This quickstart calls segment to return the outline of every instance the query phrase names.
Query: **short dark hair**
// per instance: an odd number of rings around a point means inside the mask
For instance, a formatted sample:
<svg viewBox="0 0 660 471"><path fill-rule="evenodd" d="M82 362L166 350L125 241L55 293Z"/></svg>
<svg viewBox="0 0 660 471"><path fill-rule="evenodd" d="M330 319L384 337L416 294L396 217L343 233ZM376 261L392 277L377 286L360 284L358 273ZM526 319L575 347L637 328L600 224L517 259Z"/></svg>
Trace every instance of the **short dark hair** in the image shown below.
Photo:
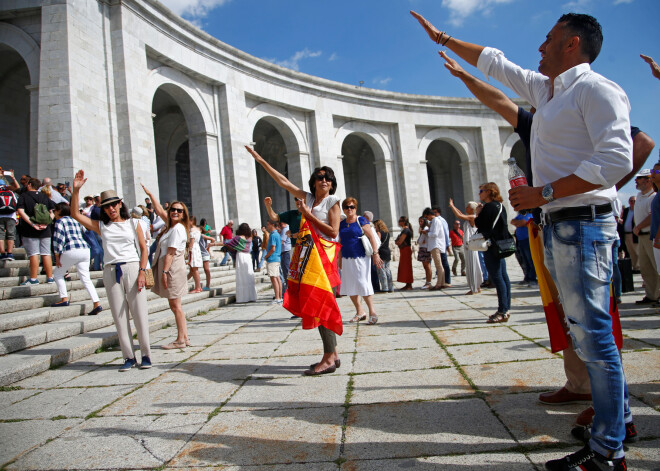
<svg viewBox="0 0 660 471"><path fill-rule="evenodd" d="M337 188L337 181L334 172L331 167L326 166L315 168L308 182L311 194L315 196L315 181L316 183L318 173L323 171L328 178L329 176L332 185L329 193L332 195L334 194Z"/></svg>
<svg viewBox="0 0 660 471"><path fill-rule="evenodd" d="M251 229L248 223L241 223L236 231L236 235L241 236L248 238L252 236Z"/></svg>
<svg viewBox="0 0 660 471"><path fill-rule="evenodd" d="M54 208L54 211L58 212L61 218L62 217L70 216L70 208L69 204L61 202L62 203L57 203Z"/></svg>
<svg viewBox="0 0 660 471"><path fill-rule="evenodd" d="M40 180L36 178L30 178L27 183L27 185L29 185L34 189L36 190L40 188L42 185Z"/></svg>
<svg viewBox="0 0 660 471"><path fill-rule="evenodd" d="M580 38L580 42L581 52L587 56L589 64L594 62L601 50L603 39L602 28L598 21L591 15L574 13L563 14L559 19L557 23L565 23L565 27L571 34L576 35Z"/></svg>
<svg viewBox="0 0 660 471"><path fill-rule="evenodd" d="M121 219L126 220L131 219L129 212L126 206L123 201L120 201L120 205L119 214ZM103 207L101 207L100 216L102 222L106 225L110 223L110 218L106 213Z"/></svg>
<svg viewBox="0 0 660 471"><path fill-rule="evenodd" d="M433 208L428 207L423 210L423 217L426 217L427 215L431 215L431 214L435 215L432 209Z"/></svg>
<svg viewBox="0 0 660 471"><path fill-rule="evenodd" d="M440 207L436 205L437 206L433 206L432 209L433 211L438 213L440 216L442 213L442 211Z"/></svg>

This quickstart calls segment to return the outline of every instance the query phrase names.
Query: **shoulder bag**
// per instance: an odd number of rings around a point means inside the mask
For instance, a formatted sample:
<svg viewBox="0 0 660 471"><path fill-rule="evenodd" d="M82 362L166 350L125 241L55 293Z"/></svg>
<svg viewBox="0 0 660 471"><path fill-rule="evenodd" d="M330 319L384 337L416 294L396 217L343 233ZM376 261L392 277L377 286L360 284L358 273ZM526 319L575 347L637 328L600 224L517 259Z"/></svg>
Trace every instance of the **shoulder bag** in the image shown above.
<svg viewBox="0 0 660 471"><path fill-rule="evenodd" d="M357 223L360 228L362 235L358 238L362 240L361 241L364 248L366 258L367 257L369 257L373 255L373 248L369 239L364 232L364 231L358 219Z"/></svg>
<svg viewBox="0 0 660 471"><path fill-rule="evenodd" d="M145 271L145 288L150 289L154 286L155 282L152 269L148 267ZM133 218L129 219L130 224L133 228L134 232L134 241L138 255L141 257L141 252L138 240L136 225ZM139 221L135 219L135 220L139 226Z"/></svg>

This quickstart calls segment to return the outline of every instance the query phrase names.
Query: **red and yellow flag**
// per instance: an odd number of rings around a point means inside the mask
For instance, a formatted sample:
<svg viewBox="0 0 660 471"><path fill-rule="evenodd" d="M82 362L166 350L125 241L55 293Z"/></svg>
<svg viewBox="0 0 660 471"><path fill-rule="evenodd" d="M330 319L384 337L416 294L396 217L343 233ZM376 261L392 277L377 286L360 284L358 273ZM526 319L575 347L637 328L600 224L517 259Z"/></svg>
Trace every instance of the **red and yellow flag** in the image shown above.
<svg viewBox="0 0 660 471"><path fill-rule="evenodd" d="M544 263L544 248L539 233L540 229L531 219L528 224L530 248L535 268L549 333L551 348L553 353L564 350L569 346L567 337L569 329L565 315L559 297L557 288ZM612 285L610 288L610 307L609 311L612 318L612 325L615 342L618 348L622 348L623 342L622 333L617 304L614 298Z"/></svg>
<svg viewBox="0 0 660 471"><path fill-rule="evenodd" d="M343 325L340 312L332 288L338 285L340 280L336 265L336 259L341 246L336 242L328 241L320 237L303 216L295 247L291 259L288 277L288 287L284 296L283 307L288 310L294 315L302 318L302 329L311 329L322 325L339 335L343 334Z"/></svg>

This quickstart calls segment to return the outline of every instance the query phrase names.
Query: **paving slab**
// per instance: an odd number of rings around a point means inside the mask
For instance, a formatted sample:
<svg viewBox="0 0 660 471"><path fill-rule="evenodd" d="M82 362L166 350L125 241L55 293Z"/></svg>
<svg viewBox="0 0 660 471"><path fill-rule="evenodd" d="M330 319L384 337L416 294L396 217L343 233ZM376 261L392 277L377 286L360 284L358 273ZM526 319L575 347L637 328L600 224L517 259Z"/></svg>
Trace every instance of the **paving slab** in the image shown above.
<svg viewBox="0 0 660 471"><path fill-rule="evenodd" d="M361 352L374 351L379 351L403 349L430 347L437 347L437 343L428 329L426 332L394 335L364 336L359 338L356 344L357 350Z"/></svg>
<svg viewBox="0 0 660 471"><path fill-rule="evenodd" d="M367 325L366 322L361 323L358 333L359 337L368 336L376 336L409 333L422 333L428 331L428 327L420 320L389 320L384 317L375 325Z"/></svg>
<svg viewBox="0 0 660 471"><path fill-rule="evenodd" d="M325 375L314 377L302 376L272 379L256 377L246 382L240 389L223 407L222 411L241 410L270 409L280 409L340 406L344 404L349 377L344 375Z"/></svg>
<svg viewBox="0 0 660 471"><path fill-rule="evenodd" d="M14 404L10 408L6 408L0 411L0 420L56 418L70 418L85 417L131 391L135 386L122 385L96 388L73 388L44 390L28 398Z"/></svg>
<svg viewBox="0 0 660 471"><path fill-rule="evenodd" d="M195 361L199 361L236 358L234 359L253 358L267 358L283 345L279 342L253 342L255 343L231 344L217 343L205 349L195 357Z"/></svg>
<svg viewBox="0 0 660 471"><path fill-rule="evenodd" d="M8 467L8 469L25 469L32 470L43 469L43 464L56 469L147 469L162 466L166 461L170 460L204 423L206 415L190 414L182 416L93 418L66 432L56 439L27 454Z"/></svg>
<svg viewBox="0 0 660 471"><path fill-rule="evenodd" d="M315 355L322 356L323 352L323 344L317 333L315 339L313 335L310 339L302 341L288 341L280 346L277 350L273 352L273 356L287 356L310 355ZM351 339L346 339L342 336L337 338L337 350L339 354L348 354L355 351L355 342Z"/></svg>
<svg viewBox="0 0 660 471"><path fill-rule="evenodd" d="M405 350L394 350L379 352L363 352L357 355L354 364L353 372L358 373L381 372L425 369L452 366L451 361L447 355L439 346L435 347Z"/></svg>
<svg viewBox="0 0 660 471"><path fill-rule="evenodd" d="M44 444L64 431L81 423L83 419L65 419L61 420L27 420L19 422L4 423L0 423L0 466L16 458L35 447Z"/></svg>
<svg viewBox="0 0 660 471"><path fill-rule="evenodd" d="M448 368L384 373L362 374L353 376L353 393L350 404L371 404L385 402L405 402L409 401L441 399L474 394L474 390L460 373L453 366Z"/></svg>
<svg viewBox="0 0 660 471"><path fill-rule="evenodd" d="M519 341L487 343L468 345L451 346L447 347L448 352L454 357L459 364L466 365L501 362L519 361L541 359L546 359L555 357L550 351L530 341Z"/></svg>
<svg viewBox="0 0 660 471"><path fill-rule="evenodd" d="M351 471L400 471L404 469L411 469L423 471L449 470L472 471L481 471L485 469L497 471L536 471L535 467L524 454L512 452L513 453L498 453L464 454L452 456L437 456L414 458L379 460L363 460L349 461L342 464L342 470Z"/></svg>
<svg viewBox="0 0 660 471"><path fill-rule="evenodd" d="M436 337L445 345L454 345L505 341L522 340L521 336L507 327L501 326L494 327L492 326L485 326L467 329L453 330L443 330L435 331Z"/></svg>
<svg viewBox="0 0 660 471"><path fill-rule="evenodd" d="M511 448L516 444L504 427L492 413L484 401L476 399L455 400L367 405L358 405L350 407L346 433L345 452L347 460L386 458L397 458L485 451ZM474 423L479 423L479 427L475 427Z"/></svg>
<svg viewBox="0 0 660 471"><path fill-rule="evenodd" d="M506 394L533 391L554 390L558 389L566 383L566 378L563 365L563 360L559 358L525 362L516 362L496 363L464 366L463 369L466 374L473 382L479 390L489 394Z"/></svg>
<svg viewBox="0 0 660 471"><path fill-rule="evenodd" d="M266 360L262 366L251 376L254 378L260 378L295 377L303 375L305 370L309 369L310 365L321 360L322 355L298 355L281 357L274 356ZM341 365L332 375L347 375L352 372L352 354L340 355Z"/></svg>
<svg viewBox="0 0 660 471"><path fill-rule="evenodd" d="M215 382L220 383L228 381L239 380L246 378L253 373L265 362L265 358L260 358L256 359L213 360L198 361L194 359L178 365L157 379L158 382L179 382L183 383L206 382Z"/></svg>
<svg viewBox="0 0 660 471"><path fill-rule="evenodd" d="M339 456L344 407L328 407L324 408L220 412L195 435L195 440L184 447L170 465L177 467L186 466L250 465L269 464L308 463L309 469L314 469L313 463L333 461Z"/></svg>

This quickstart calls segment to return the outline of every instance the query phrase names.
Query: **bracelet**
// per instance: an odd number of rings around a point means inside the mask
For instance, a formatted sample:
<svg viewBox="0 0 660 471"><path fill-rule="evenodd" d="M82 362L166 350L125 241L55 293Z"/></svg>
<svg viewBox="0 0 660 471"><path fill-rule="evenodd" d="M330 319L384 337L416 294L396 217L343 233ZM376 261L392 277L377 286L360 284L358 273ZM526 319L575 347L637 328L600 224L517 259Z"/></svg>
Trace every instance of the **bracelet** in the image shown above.
<svg viewBox="0 0 660 471"><path fill-rule="evenodd" d="M140 271L146 272L148 270L145 268L139 268L139 272Z"/></svg>
<svg viewBox="0 0 660 471"><path fill-rule="evenodd" d="M451 38L453 36L449 35L447 39L446 39L444 43L442 43L442 46L445 46Z"/></svg>
<svg viewBox="0 0 660 471"><path fill-rule="evenodd" d="M439 32L435 42L437 43L435 44L440 44L441 40L445 33L443 32Z"/></svg>
<svg viewBox="0 0 660 471"><path fill-rule="evenodd" d="M162 272L164 274L169 274L169 270L165 271L164 269Z"/></svg>

